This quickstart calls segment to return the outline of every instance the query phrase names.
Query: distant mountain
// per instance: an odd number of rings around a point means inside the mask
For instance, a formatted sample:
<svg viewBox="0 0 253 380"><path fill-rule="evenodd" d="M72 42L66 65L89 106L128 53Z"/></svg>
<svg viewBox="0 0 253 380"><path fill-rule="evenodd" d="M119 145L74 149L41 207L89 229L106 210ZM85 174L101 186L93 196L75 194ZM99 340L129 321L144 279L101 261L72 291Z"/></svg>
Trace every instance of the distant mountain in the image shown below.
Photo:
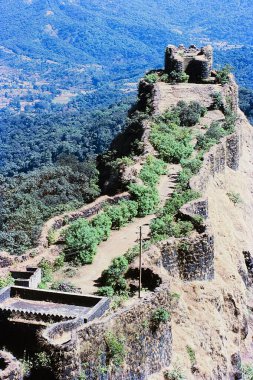
<svg viewBox="0 0 253 380"><path fill-rule="evenodd" d="M187 0L183 2L179 0L103 0L0 0L0 25L1 29L0 40L0 57L2 65L20 70L12 75L21 77L23 84L32 77L34 81L40 79L55 85L57 89L71 89L74 93L80 91L89 91L110 82L118 83L124 93L134 89L127 82L135 81L145 70L163 65L162 51L167 43L177 44L181 43L202 45L211 42L216 49L216 63L231 62L236 68L236 73L240 83L253 88L252 72L253 52L252 18L253 4L250 0L232 0L228 2L217 0Z"/></svg>

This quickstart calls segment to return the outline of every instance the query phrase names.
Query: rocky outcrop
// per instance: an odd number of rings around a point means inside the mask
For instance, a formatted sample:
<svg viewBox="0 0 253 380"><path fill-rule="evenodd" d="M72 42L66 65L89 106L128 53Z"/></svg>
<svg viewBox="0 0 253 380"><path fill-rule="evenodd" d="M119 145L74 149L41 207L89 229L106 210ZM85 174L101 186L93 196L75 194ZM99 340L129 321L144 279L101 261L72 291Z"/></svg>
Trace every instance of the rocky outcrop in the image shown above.
<svg viewBox="0 0 253 380"><path fill-rule="evenodd" d="M4 351L0 351L0 380L23 380L23 375L22 370L21 363L18 362L16 358L14 358L11 354Z"/></svg>

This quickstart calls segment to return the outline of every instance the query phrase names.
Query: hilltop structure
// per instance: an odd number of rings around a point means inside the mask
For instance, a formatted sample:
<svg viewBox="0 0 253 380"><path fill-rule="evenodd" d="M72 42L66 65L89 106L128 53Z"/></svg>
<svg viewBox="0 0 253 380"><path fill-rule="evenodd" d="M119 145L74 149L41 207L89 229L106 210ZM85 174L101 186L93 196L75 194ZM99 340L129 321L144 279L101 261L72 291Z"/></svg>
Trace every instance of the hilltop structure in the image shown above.
<svg viewBox="0 0 253 380"><path fill-rule="evenodd" d="M208 45L199 49L194 45L190 45L189 48L185 48L183 45L179 45L179 47L172 45L168 45L165 52L165 70L167 74L171 74L172 70L180 73L184 72L189 75L189 82L195 83L209 80L211 76L211 72L213 64L213 50L212 46Z"/></svg>

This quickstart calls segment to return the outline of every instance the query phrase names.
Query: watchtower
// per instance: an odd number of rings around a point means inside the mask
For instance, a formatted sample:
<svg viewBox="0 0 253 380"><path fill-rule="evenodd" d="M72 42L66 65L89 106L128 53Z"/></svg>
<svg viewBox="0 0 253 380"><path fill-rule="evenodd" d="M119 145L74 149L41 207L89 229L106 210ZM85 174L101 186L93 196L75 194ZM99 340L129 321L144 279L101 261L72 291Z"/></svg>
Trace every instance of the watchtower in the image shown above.
<svg viewBox="0 0 253 380"><path fill-rule="evenodd" d="M189 82L194 83L200 83L209 79L211 75L211 72L213 64L213 50L212 46L208 45L199 49L194 45L190 45L189 48L185 48L182 44L177 47L173 45L168 45L166 49L165 56L165 72L169 74L173 71L180 73L184 72L189 75Z"/></svg>

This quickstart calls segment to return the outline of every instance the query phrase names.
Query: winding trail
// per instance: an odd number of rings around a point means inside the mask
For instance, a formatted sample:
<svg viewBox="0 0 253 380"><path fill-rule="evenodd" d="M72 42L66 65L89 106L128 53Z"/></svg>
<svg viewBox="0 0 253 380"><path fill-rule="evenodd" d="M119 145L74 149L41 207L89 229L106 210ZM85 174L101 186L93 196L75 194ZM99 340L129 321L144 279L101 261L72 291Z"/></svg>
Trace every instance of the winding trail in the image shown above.
<svg viewBox="0 0 253 380"><path fill-rule="evenodd" d="M80 267L75 276L71 281L76 286L82 289L83 293L91 294L97 291L96 282L99 278L104 270L108 268L113 259L124 254L128 249L133 247L138 242L139 232L139 227L147 224L143 229L143 239L147 238L150 231L149 224L155 217L155 213L142 218L137 218L133 220L133 222L124 227L119 230L113 230L108 240L100 244L96 255L92 264ZM174 190L179 172L181 168L180 165L169 165L168 168L169 174L161 176L161 178L158 187L159 194L161 202L161 206L163 206L166 200L170 197Z"/></svg>

